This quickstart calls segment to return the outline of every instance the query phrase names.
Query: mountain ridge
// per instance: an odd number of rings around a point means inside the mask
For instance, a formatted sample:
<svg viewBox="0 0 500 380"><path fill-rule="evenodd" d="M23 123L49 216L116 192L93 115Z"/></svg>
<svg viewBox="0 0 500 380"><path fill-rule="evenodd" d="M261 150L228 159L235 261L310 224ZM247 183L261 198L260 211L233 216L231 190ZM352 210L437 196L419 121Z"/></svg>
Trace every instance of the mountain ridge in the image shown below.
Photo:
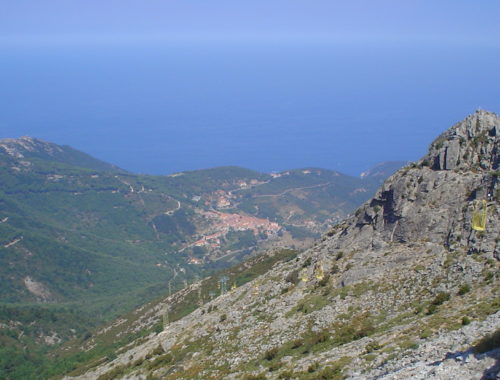
<svg viewBox="0 0 500 380"><path fill-rule="evenodd" d="M59 145L45 141L40 139L27 136L23 136L19 138L8 138L0 139L0 146L6 155L16 159L39 159L86 168L89 169L110 171L125 172L124 170L116 166L97 159L89 155L67 145Z"/></svg>

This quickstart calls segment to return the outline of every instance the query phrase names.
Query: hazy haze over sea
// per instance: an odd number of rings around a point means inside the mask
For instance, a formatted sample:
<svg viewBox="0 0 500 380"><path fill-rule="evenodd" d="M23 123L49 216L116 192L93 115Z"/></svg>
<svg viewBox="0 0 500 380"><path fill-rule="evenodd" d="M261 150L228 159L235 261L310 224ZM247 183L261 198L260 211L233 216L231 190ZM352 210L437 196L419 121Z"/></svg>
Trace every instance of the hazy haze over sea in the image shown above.
<svg viewBox="0 0 500 380"><path fill-rule="evenodd" d="M282 170L296 167L317 166L356 175L380 160L415 160L425 152L429 141L442 131L479 107L500 112L499 51L487 46L463 45L385 43L293 42L213 42L162 42L115 44L5 44L0 51L0 100L2 107L0 118L0 138L28 135L71 146L132 171L159 174L224 165L238 165L262 171Z"/></svg>

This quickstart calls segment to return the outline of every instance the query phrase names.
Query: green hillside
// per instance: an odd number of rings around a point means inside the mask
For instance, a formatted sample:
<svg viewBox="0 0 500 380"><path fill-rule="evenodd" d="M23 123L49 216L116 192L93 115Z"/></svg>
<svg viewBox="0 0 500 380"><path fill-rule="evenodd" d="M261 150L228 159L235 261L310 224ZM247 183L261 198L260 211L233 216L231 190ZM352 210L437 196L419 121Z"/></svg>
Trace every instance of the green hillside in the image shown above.
<svg viewBox="0 0 500 380"><path fill-rule="evenodd" d="M168 176L153 176L128 173L71 148L26 137L0 140L0 273L5 280L0 283L0 302L51 304L82 304L108 317L142 301L143 290L173 280L179 286L197 274L236 264L250 253L273 246L306 246L317 236L368 198L375 190L372 182L321 169L303 169L271 174L265 174L238 167L224 167L179 173Z"/></svg>
<svg viewBox="0 0 500 380"><path fill-rule="evenodd" d="M74 149L29 138L0 140L0 289L1 325L10 327L2 330L0 341L1 357L10 358L0 368L8 367L17 361L27 361L27 368L33 370L49 348L57 346L70 338L85 337L91 329L166 292L168 288L179 290L194 279L236 265L252 255L274 247L306 248L312 244L313 239L368 198L375 190L373 182L322 169L304 169L268 174L237 167L225 167L178 173L168 176L136 175L102 162ZM23 378L22 373L12 378Z"/></svg>

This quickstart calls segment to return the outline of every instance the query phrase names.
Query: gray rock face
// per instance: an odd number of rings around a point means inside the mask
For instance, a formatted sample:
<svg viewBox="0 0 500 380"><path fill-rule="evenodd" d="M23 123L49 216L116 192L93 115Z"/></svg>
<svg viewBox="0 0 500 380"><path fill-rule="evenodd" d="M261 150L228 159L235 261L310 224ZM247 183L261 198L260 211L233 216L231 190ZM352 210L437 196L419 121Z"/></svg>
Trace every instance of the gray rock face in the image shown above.
<svg viewBox="0 0 500 380"><path fill-rule="evenodd" d="M337 228L332 242L337 248L356 247L361 249L383 247L384 243L409 242L422 239L445 245L452 249L465 249L471 252L482 252L498 257L499 253L497 238L500 234L500 227L492 217L500 212L499 203L500 196L498 186L499 145L498 132L500 128L500 120L497 115L484 111L478 111L444 133L432 143L428 154L421 160L404 168L388 179L374 197L357 211L356 217ZM487 200L489 217L488 232L480 235L470 228L472 214L481 200Z"/></svg>
<svg viewBox="0 0 500 380"><path fill-rule="evenodd" d="M485 170L497 170L499 162L498 159L498 133L500 129L498 117L496 114L481 110L469 116L463 122L458 123L441 135L432 143L428 154L424 159L431 163L433 170L473 169L471 168L479 167Z"/></svg>

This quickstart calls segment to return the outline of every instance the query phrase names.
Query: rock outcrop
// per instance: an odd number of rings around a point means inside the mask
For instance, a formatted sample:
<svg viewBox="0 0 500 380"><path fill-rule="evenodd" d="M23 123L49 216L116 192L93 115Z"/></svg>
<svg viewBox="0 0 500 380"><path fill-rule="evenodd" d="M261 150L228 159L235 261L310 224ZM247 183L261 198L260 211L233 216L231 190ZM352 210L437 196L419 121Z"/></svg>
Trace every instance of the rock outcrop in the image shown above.
<svg viewBox="0 0 500 380"><path fill-rule="evenodd" d="M418 162L408 165L387 180L372 199L357 211L356 217L336 227L332 245L339 249L348 247L361 249L374 248L382 248L392 243L406 243L424 239L435 243L442 244L452 250L466 249L470 252L482 252L499 255L498 235L500 237L500 224L494 223L492 218L499 213L500 192L498 188L499 144L500 120L495 114L484 111L478 111L441 135L432 143L428 154ZM472 214L482 200L487 200L490 219L487 234L479 234L470 227Z"/></svg>

